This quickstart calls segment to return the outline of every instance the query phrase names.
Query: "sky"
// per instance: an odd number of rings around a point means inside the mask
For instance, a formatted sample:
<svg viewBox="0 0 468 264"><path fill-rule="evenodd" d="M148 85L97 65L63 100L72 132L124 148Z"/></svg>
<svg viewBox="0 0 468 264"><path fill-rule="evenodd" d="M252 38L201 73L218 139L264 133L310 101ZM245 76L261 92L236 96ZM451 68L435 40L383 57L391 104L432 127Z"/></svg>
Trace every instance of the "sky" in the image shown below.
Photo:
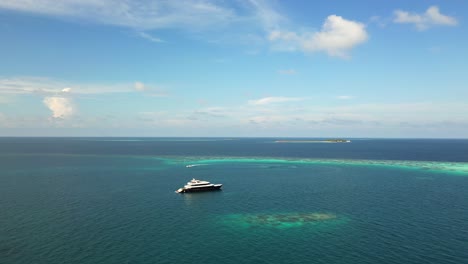
<svg viewBox="0 0 468 264"><path fill-rule="evenodd" d="M467 18L468 2L464 0L438 1L404 1L346 0L324 1L293 0L289 1L261 0L60 0L0 0L0 136L64 136L227 137L338 137L415 138L468 138L468 43Z"/></svg>

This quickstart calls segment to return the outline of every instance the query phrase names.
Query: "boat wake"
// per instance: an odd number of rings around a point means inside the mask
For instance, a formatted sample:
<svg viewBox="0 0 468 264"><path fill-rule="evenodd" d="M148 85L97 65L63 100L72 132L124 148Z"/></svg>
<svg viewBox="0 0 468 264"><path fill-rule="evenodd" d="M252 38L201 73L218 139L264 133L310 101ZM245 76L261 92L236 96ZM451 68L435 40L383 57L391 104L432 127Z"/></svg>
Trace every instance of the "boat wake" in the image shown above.
<svg viewBox="0 0 468 264"><path fill-rule="evenodd" d="M205 166L209 164L190 164L185 166L188 168L195 167L201 166Z"/></svg>

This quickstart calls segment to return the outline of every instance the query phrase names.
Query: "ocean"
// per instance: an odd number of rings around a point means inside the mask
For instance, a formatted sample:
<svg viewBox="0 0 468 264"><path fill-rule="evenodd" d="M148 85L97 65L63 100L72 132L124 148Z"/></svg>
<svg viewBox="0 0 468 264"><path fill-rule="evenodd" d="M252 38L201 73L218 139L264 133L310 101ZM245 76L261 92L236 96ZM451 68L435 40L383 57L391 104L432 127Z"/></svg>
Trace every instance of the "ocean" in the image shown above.
<svg viewBox="0 0 468 264"><path fill-rule="evenodd" d="M458 139L351 139L352 143L278 143L277 140L300 140L279 138L0 138L0 264L33 263L206 263L347 263L468 263L468 140ZM224 184L222 191L181 194L173 192L193 178Z"/></svg>

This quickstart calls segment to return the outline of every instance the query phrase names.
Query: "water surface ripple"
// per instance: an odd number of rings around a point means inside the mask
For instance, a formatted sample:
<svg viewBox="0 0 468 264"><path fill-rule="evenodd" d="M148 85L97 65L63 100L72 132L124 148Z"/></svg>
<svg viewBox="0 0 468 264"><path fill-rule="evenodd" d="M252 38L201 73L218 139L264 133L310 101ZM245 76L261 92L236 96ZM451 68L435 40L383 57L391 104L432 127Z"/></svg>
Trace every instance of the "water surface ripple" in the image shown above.
<svg viewBox="0 0 468 264"><path fill-rule="evenodd" d="M94 139L0 139L0 259L2 264L31 263L233 263L431 263L465 263L468 258L468 197L467 157L456 146L467 146L465 141L398 141L386 140L362 141L369 153L355 140L349 144L273 144L271 139L198 140ZM173 192L192 178L199 178L223 184L223 191L181 195ZM438 154L425 152L441 149ZM414 147L407 152L403 145Z"/></svg>

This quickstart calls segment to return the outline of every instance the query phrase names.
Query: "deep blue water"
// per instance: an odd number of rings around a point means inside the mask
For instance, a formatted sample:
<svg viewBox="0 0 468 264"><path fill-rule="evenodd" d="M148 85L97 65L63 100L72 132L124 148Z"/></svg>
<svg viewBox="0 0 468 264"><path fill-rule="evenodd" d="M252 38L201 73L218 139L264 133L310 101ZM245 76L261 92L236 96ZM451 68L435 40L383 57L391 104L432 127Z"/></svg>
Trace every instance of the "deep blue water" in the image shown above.
<svg viewBox="0 0 468 264"><path fill-rule="evenodd" d="M351 163L277 162L271 158L287 158L293 161L308 159L403 161L427 161L434 164L450 162L454 166L468 166L468 140L417 140L409 139L375 140L355 140L348 144L303 143L279 144L270 138L254 139L88 138L0 138L0 263L262 263L468 263L468 173L422 168L409 169L396 166L367 166L364 162L355 167ZM223 184L223 191L181 195L173 192L192 178L199 178ZM204 165L190 168L184 166L208 158ZM224 162L214 162L221 157Z"/></svg>

